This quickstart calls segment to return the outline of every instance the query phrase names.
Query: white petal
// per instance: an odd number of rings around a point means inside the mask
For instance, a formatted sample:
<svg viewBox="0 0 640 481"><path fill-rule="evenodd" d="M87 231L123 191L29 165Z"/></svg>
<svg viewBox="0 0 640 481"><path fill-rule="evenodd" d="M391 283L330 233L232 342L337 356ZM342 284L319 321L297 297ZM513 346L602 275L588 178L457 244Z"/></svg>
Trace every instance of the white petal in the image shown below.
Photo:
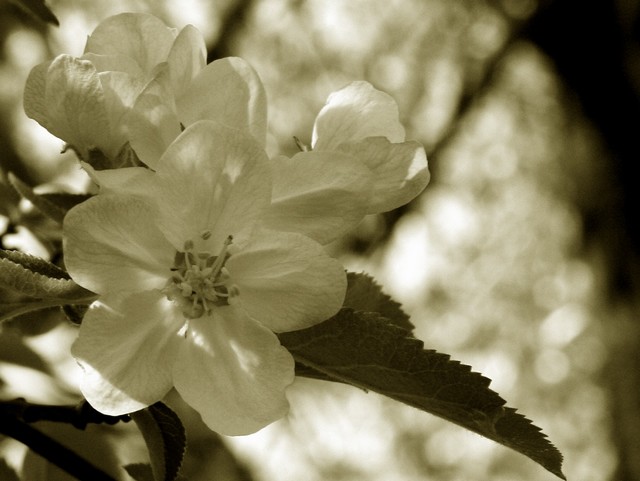
<svg viewBox="0 0 640 481"><path fill-rule="evenodd" d="M266 143L266 96L263 85L256 73L250 65L240 58L230 57L214 61L206 66L195 78L183 96L177 100L178 115L183 125L189 125L199 120L213 120L234 128L249 131L263 148Z"/></svg>
<svg viewBox="0 0 640 481"><path fill-rule="evenodd" d="M139 79L143 81L145 74L135 60L128 56L120 54L112 55L102 55L91 53L86 53L82 55L81 59L90 61L99 73L111 71L125 73L129 75L133 78Z"/></svg>
<svg viewBox="0 0 640 481"><path fill-rule="evenodd" d="M170 269L174 263L175 250L167 241L155 225L157 213L141 200L132 196L104 195L100 194L80 204L69 211L65 218L63 227L64 237L65 264L71 276L78 284L99 294L122 294L162 288L171 275Z"/></svg>
<svg viewBox="0 0 640 481"><path fill-rule="evenodd" d="M34 67L29 74L24 89L24 95L23 100L25 113L30 118L36 120L39 124L48 129L51 124L49 117L45 95L46 96L47 72L52 62L45 62Z"/></svg>
<svg viewBox="0 0 640 481"><path fill-rule="evenodd" d="M176 30L168 27L159 19L153 15L142 13L121 13L107 18L99 24L88 39L84 53L93 53L103 55L121 55L130 57L137 63L143 72L150 73L157 64L166 60L176 35Z"/></svg>
<svg viewBox="0 0 640 481"><path fill-rule="evenodd" d="M285 396L285 388L294 380L294 361L289 352L282 347L274 334L251 319L236 314L229 308L218 308L214 315L188 321L187 342L180 351L174 370L174 385L185 401L200 413L204 421L213 431L227 435L243 435L252 433L284 416L288 410L288 403Z"/></svg>
<svg viewBox="0 0 640 481"><path fill-rule="evenodd" d="M278 157L271 162L273 170L273 194L271 207L263 223L269 228L302 233L322 244L326 244L340 237L357 225L366 214L371 187L371 171L356 158L337 152L312 152L300 152L292 158Z"/></svg>
<svg viewBox="0 0 640 481"><path fill-rule="evenodd" d="M95 170L92 166L84 162L80 162L83 168L91 178L100 188L100 194L136 195L144 197L149 197L149 184L153 182L154 173L149 169L142 167L129 167L101 170Z"/></svg>
<svg viewBox="0 0 640 481"><path fill-rule="evenodd" d="M171 73L173 91L176 97L181 96L193 79L206 65L206 47L203 36L196 28L191 25L186 25L180 32L175 40L167 59Z"/></svg>
<svg viewBox="0 0 640 481"><path fill-rule="evenodd" d="M90 62L74 58L68 55L60 55L46 67L42 65L35 68L29 76L25 90L25 109L27 114L36 120L54 135L69 143L85 158L88 154L88 149L99 148L104 152L111 150L110 141L110 126L104 103L104 92L96 70Z"/></svg>
<svg viewBox="0 0 640 481"><path fill-rule="evenodd" d="M397 104L393 98L387 94L374 88L368 82L358 81L350 84L344 88L331 94L326 103L317 116L313 130L312 143L314 150L334 150L342 143L359 141L367 137L378 136L386 137L392 142L402 142L405 138L404 129L400 123Z"/></svg>
<svg viewBox="0 0 640 481"><path fill-rule="evenodd" d="M229 285L236 294L230 298L230 303L239 309L243 310L270 329L277 332L287 331L305 328L327 319L336 313L342 306L346 290L346 277L343 266L335 259L328 256L320 244L300 234L265 230L255 232L248 243L240 247L237 253L231 255L226 264L230 277Z"/></svg>
<svg viewBox="0 0 640 481"><path fill-rule="evenodd" d="M125 121L142 86L138 80L123 72L104 72L98 74L103 87L104 95L104 105L108 116L110 128L110 136L108 145L109 151L105 152L110 158L114 159L120 151L122 147L128 140L128 133Z"/></svg>
<svg viewBox="0 0 640 481"><path fill-rule="evenodd" d="M341 144L339 151L344 152L356 157L369 167L373 174L373 181L368 214L384 212L397 208L407 203L421 193L428 183L430 178L426 156L423 146L414 140L401 143L391 143L384 137L372 137L356 143Z"/></svg>
<svg viewBox="0 0 640 481"><path fill-rule="evenodd" d="M209 121L200 121L187 128L169 147L157 164L158 187L157 202L160 208L159 222L162 231L178 250L182 248L186 240L195 240L206 230L213 234L206 244L214 250L219 250L227 237L233 235L256 223L269 204L271 193L271 182L267 156L250 134Z"/></svg>
<svg viewBox="0 0 640 481"><path fill-rule="evenodd" d="M94 303L85 316L81 325L78 338L72 346L72 353L84 371L80 386L82 393L93 407L104 414L119 415L142 409L162 399L172 386L172 369L179 346L184 340L179 331L183 323L174 305L156 290L130 296L121 303Z"/></svg>
<svg viewBox="0 0 640 481"><path fill-rule="evenodd" d="M170 73L168 68L160 69L156 76L145 87L136 100L133 108L129 113L127 120L129 139L132 147L141 161L152 168L156 168L159 159L171 143L180 133L180 122L177 118Z"/></svg>

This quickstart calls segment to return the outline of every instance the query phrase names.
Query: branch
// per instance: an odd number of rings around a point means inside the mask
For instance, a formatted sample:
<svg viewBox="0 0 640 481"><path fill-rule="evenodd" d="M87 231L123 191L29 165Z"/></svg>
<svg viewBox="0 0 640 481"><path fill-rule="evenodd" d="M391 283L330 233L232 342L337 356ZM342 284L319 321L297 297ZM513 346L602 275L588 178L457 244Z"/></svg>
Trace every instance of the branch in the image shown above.
<svg viewBox="0 0 640 481"><path fill-rule="evenodd" d="M105 415L95 410L88 402L84 401L77 405L61 406L57 406L37 404L32 404L21 398L10 401L0 401L0 418L11 417L23 422L30 423L42 421L60 422L70 424L78 429L84 430L88 424L103 424L114 425L121 421L125 422L129 422L131 418L127 415L117 416L111 416Z"/></svg>
<svg viewBox="0 0 640 481"><path fill-rule="evenodd" d="M103 481L117 481L106 473L92 465L74 452L57 441L42 433L23 421L13 416L7 411L1 410L0 415L0 433L13 438L29 447L34 452L73 476L80 480Z"/></svg>

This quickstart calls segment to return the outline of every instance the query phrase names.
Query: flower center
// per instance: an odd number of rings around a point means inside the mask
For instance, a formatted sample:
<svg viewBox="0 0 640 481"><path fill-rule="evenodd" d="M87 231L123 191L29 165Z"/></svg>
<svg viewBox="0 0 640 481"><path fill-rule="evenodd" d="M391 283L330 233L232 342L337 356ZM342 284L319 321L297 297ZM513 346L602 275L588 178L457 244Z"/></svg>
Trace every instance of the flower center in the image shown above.
<svg viewBox="0 0 640 481"><path fill-rule="evenodd" d="M219 254L214 256L207 252L194 252L194 242L186 241L183 252L177 252L172 270L174 273L168 281L164 291L168 299L178 303L181 307L185 316L190 319L198 318L209 313L214 306L227 305L229 297L235 294L236 288L227 286L229 275L224 265L230 256L228 249L233 240L231 235L225 241ZM207 231L201 235L203 239L209 238L211 233Z"/></svg>

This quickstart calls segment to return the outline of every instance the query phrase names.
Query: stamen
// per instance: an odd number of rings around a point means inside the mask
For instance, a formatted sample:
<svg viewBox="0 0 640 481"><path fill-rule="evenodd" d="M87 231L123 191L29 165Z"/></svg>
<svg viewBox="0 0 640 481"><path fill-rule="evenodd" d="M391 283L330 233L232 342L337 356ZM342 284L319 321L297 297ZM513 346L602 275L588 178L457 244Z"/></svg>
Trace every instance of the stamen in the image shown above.
<svg viewBox="0 0 640 481"><path fill-rule="evenodd" d="M185 251L176 253L174 267L171 269L173 273L164 290L167 298L180 304L186 319L195 318L210 314L213 305L228 304L228 298L233 295L237 295L237 288L230 290L227 285L229 275L224 265L230 256L228 249L234 239L231 235L226 238L218 255L214 256L206 252L194 252L194 241L187 241L184 245ZM211 231L204 231L200 236L204 241L212 236Z"/></svg>

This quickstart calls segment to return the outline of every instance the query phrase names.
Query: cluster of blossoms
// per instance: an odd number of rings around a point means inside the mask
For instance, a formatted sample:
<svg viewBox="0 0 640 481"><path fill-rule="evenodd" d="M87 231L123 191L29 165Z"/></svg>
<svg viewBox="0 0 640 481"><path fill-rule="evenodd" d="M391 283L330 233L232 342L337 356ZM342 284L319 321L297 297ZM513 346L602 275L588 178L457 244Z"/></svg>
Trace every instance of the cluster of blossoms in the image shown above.
<svg viewBox="0 0 640 481"><path fill-rule="evenodd" d="M83 369L81 392L98 411L115 416L141 409L162 399L172 387L199 412L210 429L232 435L252 433L287 413L285 390L294 378L294 359L280 344L275 333L306 328L332 317L342 306L347 286L344 268L322 247L352 229L365 215L387 211L407 203L422 191L430 179L424 150L418 142L406 141L394 100L365 82L355 82L330 95L315 121L311 146L292 157L266 155L266 96L258 75L240 58L225 58L206 65L206 49L201 35L190 25L178 32L151 15L127 13L105 19L89 37L82 58L63 55L32 70L25 89L25 112L73 149L99 187L99 194L71 209L64 220L64 264L75 282L99 295L85 316L72 352Z"/></svg>

